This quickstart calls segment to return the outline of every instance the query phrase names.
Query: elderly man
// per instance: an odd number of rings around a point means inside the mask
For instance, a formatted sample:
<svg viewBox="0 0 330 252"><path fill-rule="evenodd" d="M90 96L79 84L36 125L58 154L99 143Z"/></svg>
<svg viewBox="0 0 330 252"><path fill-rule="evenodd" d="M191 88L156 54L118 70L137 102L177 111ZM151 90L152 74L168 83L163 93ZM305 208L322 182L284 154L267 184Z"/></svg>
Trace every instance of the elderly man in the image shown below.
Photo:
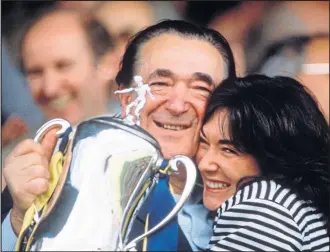
<svg viewBox="0 0 330 252"><path fill-rule="evenodd" d="M199 135L207 99L212 90L225 78L235 77L235 67L231 50L225 39L216 31L198 27L183 21L172 21L168 20L149 27L137 34L129 44L123 57L121 69L116 78L121 90L132 85L133 75L139 75L148 84L155 99L147 98L146 104L140 116L141 127L153 135L160 144L163 154L167 159L179 154L194 157L198 147ZM37 195L47 190L49 176L47 167L50 153L54 144L54 135L49 134L41 145L29 140L23 142L8 156L4 169L5 178L13 198L13 208L4 223L10 223L16 234L19 232L26 209L30 206ZM208 212L201 203L197 209L187 209L186 213L181 212L178 217L179 226L192 250L205 250L211 235L211 228L212 220L208 221ZM185 174L181 173L170 178L171 191L174 197L181 193L185 183ZM122 116L126 116L125 109L132 99L131 94L121 94ZM5 244L14 236L9 228L3 228L3 240ZM192 202L193 206L201 201L201 195L198 195L197 200ZM180 243L175 249L180 251Z"/></svg>

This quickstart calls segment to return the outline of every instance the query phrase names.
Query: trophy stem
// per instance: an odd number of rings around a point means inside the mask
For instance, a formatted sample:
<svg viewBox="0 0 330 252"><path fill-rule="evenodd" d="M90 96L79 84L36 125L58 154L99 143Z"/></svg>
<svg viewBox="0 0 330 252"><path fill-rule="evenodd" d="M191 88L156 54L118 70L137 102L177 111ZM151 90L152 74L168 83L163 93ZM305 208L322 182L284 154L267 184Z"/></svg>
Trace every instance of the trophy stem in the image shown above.
<svg viewBox="0 0 330 252"><path fill-rule="evenodd" d="M150 161L148 166L139 180L124 210L119 238L119 242L118 247L124 247L124 243L123 239L125 239L125 237L124 237L127 232L127 228L132 219L132 214L140 201L140 200L145 193L147 189L148 188L149 188L151 183L150 176L150 168L155 161L157 161L158 154L153 156L153 157ZM150 178L147 181L146 178Z"/></svg>
<svg viewBox="0 0 330 252"><path fill-rule="evenodd" d="M185 168L187 176L186 181L185 187L179 200L175 206L169 214L159 223L147 232L137 237L124 247L124 251L131 251L131 249L135 247L137 243L146 237L152 234L162 227L166 225L172 218L176 216L190 195L193 190L196 181L197 175L196 167L190 158L180 155L174 156L174 158L170 160L171 170L174 171L178 171L177 162L182 162Z"/></svg>

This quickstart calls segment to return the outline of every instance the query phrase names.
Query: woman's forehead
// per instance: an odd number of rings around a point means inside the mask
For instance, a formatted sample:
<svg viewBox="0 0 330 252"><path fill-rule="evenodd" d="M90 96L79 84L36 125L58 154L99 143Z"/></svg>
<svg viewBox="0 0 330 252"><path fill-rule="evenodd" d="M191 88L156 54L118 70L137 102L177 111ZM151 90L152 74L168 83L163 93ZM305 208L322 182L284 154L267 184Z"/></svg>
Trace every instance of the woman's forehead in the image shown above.
<svg viewBox="0 0 330 252"><path fill-rule="evenodd" d="M221 139L230 139L229 132L229 114L227 109L217 109L212 115L205 125L203 125L202 130L207 137L209 136L213 138L215 134L216 135Z"/></svg>

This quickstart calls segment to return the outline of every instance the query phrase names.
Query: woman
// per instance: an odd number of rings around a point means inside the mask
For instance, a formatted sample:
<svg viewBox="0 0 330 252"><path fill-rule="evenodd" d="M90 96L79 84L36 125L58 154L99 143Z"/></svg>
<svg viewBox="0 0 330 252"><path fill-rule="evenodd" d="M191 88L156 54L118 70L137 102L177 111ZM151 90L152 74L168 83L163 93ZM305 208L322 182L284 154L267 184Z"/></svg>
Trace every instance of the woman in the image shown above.
<svg viewBox="0 0 330 252"><path fill-rule="evenodd" d="M211 210L217 210L213 229L213 233L209 246L210 251L223 249L240 251L251 250L276 251L313 251L318 250L329 251L328 217L329 213L329 175L328 171L329 151L329 135L327 123L313 98L299 82L287 77L277 77L271 78L260 75L254 75L234 80L226 80L216 88L209 101L200 137L201 141L197 156L198 164L204 184L203 201L206 207Z"/></svg>

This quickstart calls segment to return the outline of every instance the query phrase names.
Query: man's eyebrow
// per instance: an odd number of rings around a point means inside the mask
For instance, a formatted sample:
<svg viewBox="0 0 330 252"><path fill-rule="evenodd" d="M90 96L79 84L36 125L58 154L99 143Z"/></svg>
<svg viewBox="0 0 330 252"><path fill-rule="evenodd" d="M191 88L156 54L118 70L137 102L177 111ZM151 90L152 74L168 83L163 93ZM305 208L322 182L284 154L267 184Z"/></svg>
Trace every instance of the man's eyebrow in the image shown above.
<svg viewBox="0 0 330 252"><path fill-rule="evenodd" d="M24 71L27 73L35 72L39 71L38 72L42 71L42 67L36 65L32 65L34 66L24 67Z"/></svg>
<svg viewBox="0 0 330 252"><path fill-rule="evenodd" d="M205 73L199 72L195 72L193 75L193 80L197 80L205 82L209 85L211 86L215 84L215 82L210 75Z"/></svg>
<svg viewBox="0 0 330 252"><path fill-rule="evenodd" d="M149 75L148 79L150 79L156 77L173 77L174 75L175 74L171 71L167 69L157 69L155 70Z"/></svg>
<svg viewBox="0 0 330 252"><path fill-rule="evenodd" d="M175 72L174 74L171 70L165 69L156 69L149 75L148 79L154 78L157 77L165 77L174 78L175 76ZM215 83L215 82L210 75L205 73L199 72L195 72L192 77L192 80L197 80L202 81L206 83L211 86L216 84Z"/></svg>

